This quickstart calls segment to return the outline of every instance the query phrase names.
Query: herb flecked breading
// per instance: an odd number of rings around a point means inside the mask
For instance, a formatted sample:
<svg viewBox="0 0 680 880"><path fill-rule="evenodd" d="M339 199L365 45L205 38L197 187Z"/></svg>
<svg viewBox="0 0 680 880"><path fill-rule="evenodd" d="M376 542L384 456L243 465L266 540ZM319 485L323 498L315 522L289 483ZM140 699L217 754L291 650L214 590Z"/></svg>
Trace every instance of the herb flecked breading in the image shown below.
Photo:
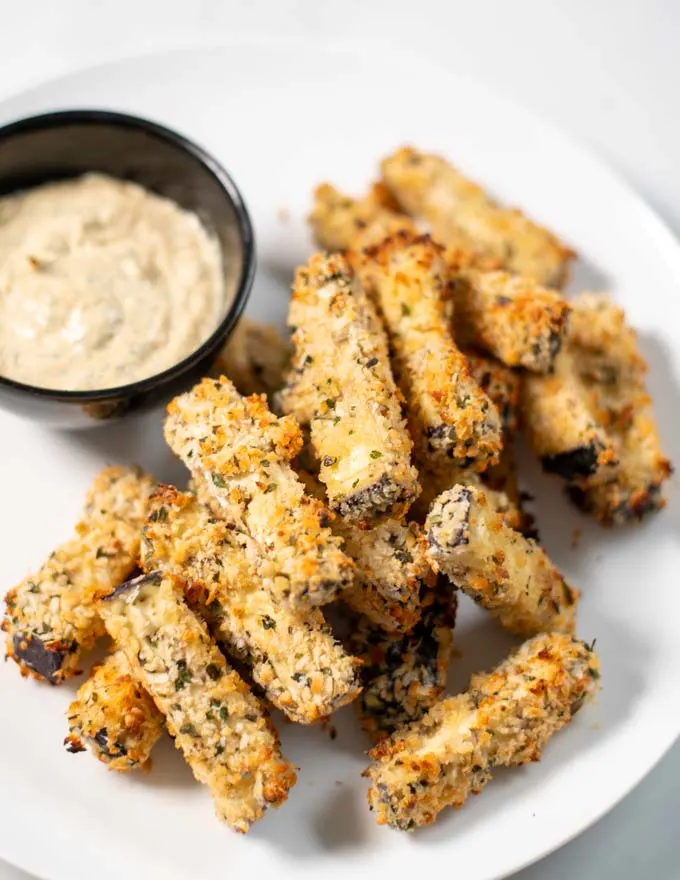
<svg viewBox="0 0 680 880"><path fill-rule="evenodd" d="M429 237L401 232L362 252L354 252L350 258L365 289L375 301L388 333L394 373L403 395L419 463L441 460L481 470L497 457L501 444L499 415L495 406L470 375L467 359L457 346L452 336L453 302L440 247L434 244Z"/></svg>
<svg viewBox="0 0 680 880"><path fill-rule="evenodd" d="M619 468L619 459L611 439L590 410L579 379L573 353L570 348L566 348L557 356L552 374L543 376L526 374L523 378L521 403L522 409L522 426L545 471L556 474L570 481L575 480L582 485L592 485L610 481Z"/></svg>
<svg viewBox="0 0 680 880"><path fill-rule="evenodd" d="M455 623L456 595L449 584L441 582L436 590L428 590L423 597L422 617L408 634L388 634L365 618L361 618L351 637L352 648L365 663L362 669L363 691L355 704L362 727L375 743L408 723L418 720L430 709L443 693L446 683L452 644L452 631Z"/></svg>
<svg viewBox="0 0 680 880"><path fill-rule="evenodd" d="M477 793L489 782L494 766L512 766L540 760L543 748L553 734L568 724L583 704L597 689L600 678L598 656L583 642L562 634L540 635L525 643L493 672L474 675L466 693L440 701L420 720L401 729L375 747L370 754L374 762L364 774L371 780L367 799L379 823L406 830L432 823L444 808L462 806L470 794Z"/></svg>
<svg viewBox="0 0 680 880"><path fill-rule="evenodd" d="M16 661L22 673L56 684L78 673L82 653L92 647L104 630L93 600L97 592L110 589L128 577L136 567L147 499L154 485L153 479L135 468L110 467L99 472L88 492L83 517L76 527L76 535L53 552L39 570L25 579L6 595L6 615L1 626L7 635L7 655Z"/></svg>
<svg viewBox="0 0 680 880"><path fill-rule="evenodd" d="M70 752L80 752L87 748L97 758L113 770L120 771L148 768L151 751L163 733L163 717L150 697L131 673L124 654L116 649L100 664L96 665L78 691L67 712L69 734L64 743Z"/></svg>
<svg viewBox="0 0 680 880"><path fill-rule="evenodd" d="M568 325L570 305L560 294L541 285L532 278L501 271L484 271L477 268L456 267L456 252L448 252L449 274L455 306L456 334L463 343L479 346L509 367L520 367L536 373L544 373L550 370L561 347Z"/></svg>
<svg viewBox="0 0 680 880"><path fill-rule="evenodd" d="M208 487L224 516L253 540L258 547L258 576L273 582L280 596L291 601L317 605L328 603L353 579L353 564L340 550L340 540L333 535L327 525L327 511L318 500L308 497L290 462L299 452L303 442L299 426L291 416L279 418L272 414L262 396L241 397L225 377L219 380L205 379L189 392L174 399L168 407L165 430L166 441L196 478Z"/></svg>
<svg viewBox="0 0 680 880"><path fill-rule="evenodd" d="M179 579L156 572L128 582L101 599L98 606L108 632L125 655L131 672L148 693L165 717L168 729L198 781L208 786L213 797L217 816L234 830L244 832L271 806L278 806L286 800L289 788L297 781L294 768L281 754L277 734L266 712L246 684L228 664L210 637L206 626L183 602L183 584Z"/></svg>
<svg viewBox="0 0 680 880"><path fill-rule="evenodd" d="M270 397L282 388L287 367L291 354L291 348L289 342L281 336L273 325L254 321L246 316L242 316L217 358L210 372L216 378L222 375L227 376L241 395L264 394Z"/></svg>
<svg viewBox="0 0 680 880"><path fill-rule="evenodd" d="M410 147L402 147L381 162L382 179L388 191L406 213L424 218L428 223L434 238L442 243L475 252L484 258L498 261L508 271L530 277L549 287L560 288L568 278L570 262L576 255L552 233L534 222L517 209L502 207L479 186L466 178L446 160L440 156L422 153Z"/></svg>
<svg viewBox="0 0 680 880"><path fill-rule="evenodd" d="M320 464L320 480L325 484L329 509L358 524L371 524L383 518L402 516L418 493L417 473L410 462L412 443L402 416L399 396L391 371L385 334L373 305L357 283L345 258L340 255L316 254L296 274L289 314L295 350L287 386L282 395L282 406L303 424L310 426L311 442Z"/></svg>
<svg viewBox="0 0 680 880"><path fill-rule="evenodd" d="M435 577L427 558L422 530L417 523L390 519L383 521L371 529L362 529L338 516L331 518L331 530L343 540L343 548L355 564L355 577L353 583L344 589L341 595L342 600L355 611L386 632L404 632L411 629L421 617L422 595L434 585ZM325 497L323 486L314 475L318 471L317 462L309 444L305 445L298 461L298 472L309 493L323 501Z"/></svg>
<svg viewBox="0 0 680 880"><path fill-rule="evenodd" d="M570 495L577 504L604 524L616 525L641 519L648 512L659 509L665 505L661 489L673 470L662 450L650 399L645 386L646 364L638 349L636 332L626 324L624 312L605 294L585 292L573 299L573 315L568 342L588 407L611 440L619 465L609 480L595 484L574 484L569 487Z"/></svg>
<svg viewBox="0 0 680 880"><path fill-rule="evenodd" d="M425 523L429 559L435 570L446 574L456 586L496 617L503 627L514 633L525 636L552 631L572 632L579 593L569 586L538 544L507 525L490 504L484 490L471 486L456 485L437 498Z"/></svg>
<svg viewBox="0 0 680 880"><path fill-rule="evenodd" d="M485 350L508 366L544 372L549 370L561 346L568 325L569 303L558 293L529 276L500 271L499 261L475 253L474 245L468 242L465 247L459 242L446 247L441 255L455 305L454 335L459 343ZM326 184L315 190L315 201L310 220L316 238L330 248L361 250L378 245L387 238L402 234L419 235L419 229L412 219L370 195L363 199L352 199ZM447 244L431 229L433 240Z"/></svg>
<svg viewBox="0 0 680 880"><path fill-rule="evenodd" d="M253 554L252 541L215 515L194 496L165 485L152 495L142 543L142 561L146 570L162 570L183 577L187 584L186 597L191 607L207 622L214 637L236 657L249 665L253 679L273 705L282 710L292 721L308 724L327 716L356 697L360 689L357 661L345 653L328 628L319 608L292 607L282 602L266 583L258 578L250 558Z"/></svg>

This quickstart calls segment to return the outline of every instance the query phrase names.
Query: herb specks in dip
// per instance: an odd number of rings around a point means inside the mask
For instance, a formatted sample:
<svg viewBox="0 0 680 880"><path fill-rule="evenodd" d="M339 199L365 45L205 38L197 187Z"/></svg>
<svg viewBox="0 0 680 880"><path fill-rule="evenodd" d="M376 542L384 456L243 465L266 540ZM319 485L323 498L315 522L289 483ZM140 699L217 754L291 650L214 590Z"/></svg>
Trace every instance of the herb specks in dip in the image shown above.
<svg viewBox="0 0 680 880"><path fill-rule="evenodd" d="M52 390L86 390L110 388L141 380L171 367L192 353L216 328L227 307L220 246L195 215L137 185L96 173L0 198L0 376Z"/></svg>

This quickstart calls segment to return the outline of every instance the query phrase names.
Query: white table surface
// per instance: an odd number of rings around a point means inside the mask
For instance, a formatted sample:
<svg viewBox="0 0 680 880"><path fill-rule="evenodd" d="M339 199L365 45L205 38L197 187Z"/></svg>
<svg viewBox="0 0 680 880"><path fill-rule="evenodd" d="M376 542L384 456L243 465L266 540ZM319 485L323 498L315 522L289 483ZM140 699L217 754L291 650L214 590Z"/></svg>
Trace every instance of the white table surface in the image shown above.
<svg viewBox="0 0 680 880"><path fill-rule="evenodd" d="M680 117L676 95L680 79L680 2L673 0L491 0L365 0L153 0L0 0L0 98L59 74L117 58L186 45L219 44L221 35L255 34L305 36L309 40L396 47L440 61L517 98L599 152L637 188L680 235ZM541 862L515 876L515 880L640 880L676 880L680 875L680 836L676 832L680 798L680 743L632 795L584 835ZM25 880L29 876L0 862L0 880Z"/></svg>

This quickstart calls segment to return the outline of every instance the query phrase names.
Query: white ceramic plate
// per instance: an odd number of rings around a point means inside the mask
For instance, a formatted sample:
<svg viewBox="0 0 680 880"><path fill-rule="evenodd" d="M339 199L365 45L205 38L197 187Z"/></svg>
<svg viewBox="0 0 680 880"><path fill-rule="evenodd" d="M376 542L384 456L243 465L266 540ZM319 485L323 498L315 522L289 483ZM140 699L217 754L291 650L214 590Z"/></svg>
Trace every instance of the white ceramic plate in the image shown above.
<svg viewBox="0 0 680 880"><path fill-rule="evenodd" d="M64 712L77 683L54 689L20 679L13 664L0 667L0 857L53 880L162 876L166 878L256 876L337 878L361 874L389 877L431 876L436 867L469 880L499 878L546 854L586 828L628 792L665 752L680 731L680 589L680 510L676 496L666 511L636 529L605 532L573 514L561 497L558 484L539 476L530 461L525 476L538 497L539 526L550 553L584 594L578 629L583 639L597 638L603 665L603 693L549 746L542 764L504 773L460 812L446 812L434 826L410 836L375 826L365 801L363 742L351 708L337 715L338 739L321 730L280 725L286 753L301 766L299 781L284 809L270 814L244 838L231 833L213 818L211 801L167 741L158 748L151 775L114 775L86 755L73 756L63 751ZM55 107L100 106L146 115L181 130L214 151L239 182L253 213L261 263L249 313L276 321L284 316L291 271L310 249L304 224L313 185L326 177L355 192L368 182L381 155L405 141L444 152L504 199L521 205L557 231L582 254L573 286L609 286L641 332L641 345L651 364L650 381L668 453L679 462L677 415L680 410L680 249L664 226L634 194L594 159L540 121L473 84L401 58L368 57L277 43L172 53L121 62L55 81L0 105L0 122ZM182 474L161 442L159 414L80 435L52 434L0 412L0 472L2 481L0 581L8 588L68 534L91 476L105 463L138 461L166 480ZM470 672L498 662L510 643L484 616L464 600L456 637L462 657L453 662L452 688L463 687ZM578 548L571 547L575 528L584 530Z"/></svg>

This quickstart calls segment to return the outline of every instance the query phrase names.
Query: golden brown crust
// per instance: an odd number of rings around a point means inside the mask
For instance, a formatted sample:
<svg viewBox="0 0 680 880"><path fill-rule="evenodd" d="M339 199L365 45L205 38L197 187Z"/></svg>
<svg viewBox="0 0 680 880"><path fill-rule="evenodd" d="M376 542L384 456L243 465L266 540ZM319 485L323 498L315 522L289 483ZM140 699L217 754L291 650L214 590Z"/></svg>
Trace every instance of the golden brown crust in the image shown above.
<svg viewBox="0 0 680 880"><path fill-rule="evenodd" d="M459 245L445 248L442 257L456 305L455 335L458 342L476 346L488 351L510 367L520 366L543 373L549 369L560 347L566 330L569 308L563 297L529 277L520 277L498 270L502 267L498 261L475 253ZM312 214L312 224L318 239L336 249L351 249L357 251L380 244L384 239L406 232L414 236L419 234L418 226L408 216L394 212L394 204L373 194L360 200L345 196L327 184L317 190L315 208Z"/></svg>
<svg viewBox="0 0 680 880"><path fill-rule="evenodd" d="M379 184L373 187L367 196L361 199L355 199L343 194L330 184L325 183L318 186L314 192L314 205L308 219L317 242L322 248L331 251L359 248L378 243L388 235L402 228L416 231L417 227L407 216L394 212L395 204L384 187Z"/></svg>
<svg viewBox="0 0 680 880"><path fill-rule="evenodd" d="M609 481L619 468L618 454L610 438L590 410L575 368L573 352L566 348L556 357L553 373L543 376L527 374L523 377L521 401L522 425L531 445L547 472L555 473L569 480L577 480L582 485L592 485Z"/></svg>
<svg viewBox="0 0 680 880"><path fill-rule="evenodd" d="M457 337L466 343L476 345L489 352L508 367L520 367L533 372L544 373L550 370L561 347L567 330L570 311L569 303L558 293L539 284L531 278L515 275L502 271L481 271L475 268L459 269L449 268L455 306L455 324Z"/></svg>
<svg viewBox="0 0 680 880"><path fill-rule="evenodd" d="M356 697L360 688L356 659L346 654L332 636L319 609L289 606L281 601L271 585L257 577L257 549L247 537L214 514L193 495L181 492L170 486L162 486L153 494L143 536L143 565L147 571L162 570L183 577L187 585L186 598L193 610L207 622L213 635L234 656L248 664L254 681L273 705L282 710L292 721L307 724L320 720ZM205 496L205 490L199 486L199 497Z"/></svg>
<svg viewBox="0 0 680 880"><path fill-rule="evenodd" d="M210 637L206 626L183 602L184 585L180 579L155 573L145 575L102 597L99 608L108 632L125 655L131 672L152 698L165 717L168 729L198 781L208 786L213 796L217 816L235 830L244 832L271 806L277 806L287 799L288 790L296 781L295 769L281 754L277 734L266 712L245 683L228 664Z"/></svg>
<svg viewBox="0 0 680 880"><path fill-rule="evenodd" d="M300 451L303 441L299 426L291 416L278 418L270 412L264 396L241 397L224 376L221 380L206 379L170 403L165 424L165 436L169 445L197 478L210 490L224 517L248 535L260 547L258 576L271 580L283 599L315 605L331 602L353 578L353 564L340 550L340 540L332 535L327 525L327 511L318 500L308 497L290 462Z"/></svg>
<svg viewBox="0 0 680 880"><path fill-rule="evenodd" d="M652 408L652 401L645 388L646 364L638 349L636 334L626 323L624 311L616 306L607 295L585 292L574 299L573 322L569 336L569 344L588 408L610 439L619 463L618 469L608 481L595 485L576 482L570 486L571 497L584 509L605 525L614 525L639 520L647 513L661 508L666 504L662 494L663 485L672 472L671 464L662 451Z"/></svg>
<svg viewBox="0 0 680 880"><path fill-rule="evenodd" d="M69 734L65 741L69 751L74 753L87 749L112 770L127 771L134 769L148 770L151 751L163 733L163 717L149 696L130 672L129 666L122 651L113 651L103 662L93 667L88 678L81 686L67 712Z"/></svg>
<svg viewBox="0 0 680 880"><path fill-rule="evenodd" d="M578 592L569 586L537 543L506 525L501 515L493 510L484 490L472 486L457 485L444 493L434 502L425 525L429 559L435 570L446 574L453 583L498 619L502 626L514 633L527 636L550 631L573 632Z"/></svg>
<svg viewBox="0 0 680 880"><path fill-rule="evenodd" d="M519 417L520 389L521 380L519 372L508 367L496 359L477 350L463 347L470 376L488 396L499 412L505 438L515 433L518 427Z"/></svg>
<svg viewBox="0 0 680 880"><path fill-rule="evenodd" d="M140 531L144 519L147 499L153 487L153 480L136 468L109 467L99 472L88 492L82 520L76 526L76 536L56 549L38 571L25 579L6 595L6 614L1 627L7 634L7 655L16 661L22 673L57 684L77 674L82 653L90 648L104 631L93 601L95 592L111 588L129 576L136 566L139 551Z"/></svg>
<svg viewBox="0 0 680 880"><path fill-rule="evenodd" d="M330 509L357 524L373 524L382 518L402 516L418 493L417 474L410 462L412 444L402 417L399 398L390 367L385 335L373 306L355 282L347 261L340 255L316 254L296 274L289 316L295 350L289 382L282 395L283 409L295 415L299 422L310 426L311 442L320 465L319 479L325 484Z"/></svg>
<svg viewBox="0 0 680 880"><path fill-rule="evenodd" d="M440 248L426 236L417 236L402 231L363 252L351 254L351 260L366 290L376 302L388 332L395 375L404 397L419 460L432 466L435 459L481 470L497 457L500 447L500 419L496 408L470 375L467 360L458 348L451 334L452 301Z"/></svg>
<svg viewBox="0 0 680 880"><path fill-rule="evenodd" d="M355 563L356 571L355 581L342 592L342 600L355 611L365 616L373 625L387 632L399 633L411 630L421 617L421 594L434 585L435 578L425 554L425 544L421 528L414 522L407 523L394 519L386 520L371 529L362 529L336 515L331 520L331 530L343 540L343 549ZM306 445L298 463L300 477L311 494L325 501L324 489L312 472L318 472L318 466L310 446Z"/></svg>
<svg viewBox="0 0 680 880"><path fill-rule="evenodd" d="M440 156L422 153L411 147L402 147L381 162L383 183L404 211L428 220L434 238L446 244L477 252L482 256L500 261L509 271L535 278L539 283L558 288L567 281L570 262L576 254L553 234L526 217L521 211L502 207L479 186L466 178L446 160Z"/></svg>
<svg viewBox="0 0 680 880"><path fill-rule="evenodd" d="M473 675L469 692L440 701L422 719L399 730L369 753L374 761L365 774L370 780L368 799L378 823L406 830L432 823L444 808L462 806L471 793L478 793L490 779L493 766L518 764L540 760L544 746L553 734L569 723L582 704L596 691L600 675L598 658L586 644L566 635L540 635L524 644L492 673Z"/></svg>
<svg viewBox="0 0 680 880"><path fill-rule="evenodd" d="M257 322L243 315L220 352L211 370L211 375L217 379L221 374L227 376L241 395L264 394L270 397L283 387L287 367L291 354L290 343L281 336L273 325Z"/></svg>

